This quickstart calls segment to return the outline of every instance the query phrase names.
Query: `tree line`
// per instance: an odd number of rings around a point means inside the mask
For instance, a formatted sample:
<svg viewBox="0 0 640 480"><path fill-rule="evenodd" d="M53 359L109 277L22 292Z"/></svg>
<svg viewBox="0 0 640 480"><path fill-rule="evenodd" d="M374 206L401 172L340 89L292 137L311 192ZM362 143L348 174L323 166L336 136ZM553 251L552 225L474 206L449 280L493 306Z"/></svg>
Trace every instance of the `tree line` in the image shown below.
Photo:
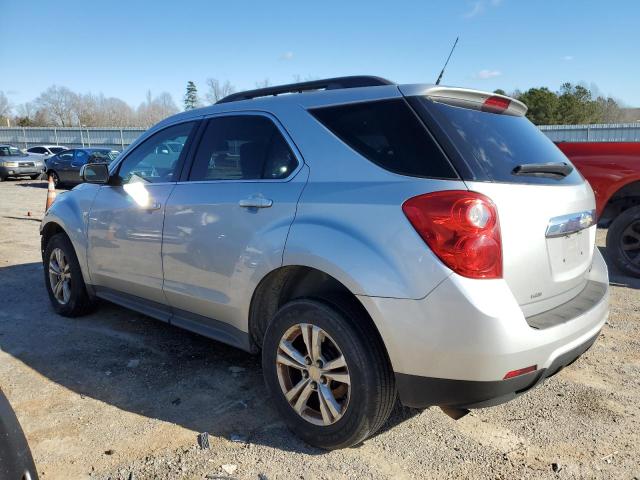
<svg viewBox="0 0 640 480"><path fill-rule="evenodd" d="M130 127L147 128L180 110L169 93L165 92L153 96L149 90L144 101L135 109L121 99L92 93L76 93L63 86L52 85L32 101L15 106L11 104L4 93L0 90L0 125L60 127ZM521 101L528 106L527 116L535 125L613 123L627 120L625 110L616 100L578 84L564 83L557 92L545 87L538 87L523 91L515 90L508 95ZM216 103L220 99L236 91L235 87L228 80L222 81L210 77L206 82L204 95L200 95L196 84L192 81L187 82L182 108L187 110ZM271 85L268 78L255 84L257 89ZM313 79L294 76L294 82ZM498 89L494 93L507 94L504 90Z"/></svg>
<svg viewBox="0 0 640 480"><path fill-rule="evenodd" d="M616 100L611 97L592 92L589 88L582 85L567 82L561 85L559 91L553 91L546 87L532 88L523 92L516 90L508 94L503 89L498 89L494 93L508 95L521 101L528 107L527 116L531 122L537 125L583 124L604 123L616 123L628 120L625 110Z"/></svg>
<svg viewBox="0 0 640 480"><path fill-rule="evenodd" d="M164 92L154 96L149 90L144 100L136 109L120 99L92 93L77 93L64 86L52 85L32 101L17 105L12 105L5 94L0 90L0 126L50 127L127 127L148 128L163 119L180 111L171 94ZM201 100L194 82L188 82L184 103L185 110L214 103L221 98L235 91L235 87L228 82L210 78L207 82L207 91Z"/></svg>

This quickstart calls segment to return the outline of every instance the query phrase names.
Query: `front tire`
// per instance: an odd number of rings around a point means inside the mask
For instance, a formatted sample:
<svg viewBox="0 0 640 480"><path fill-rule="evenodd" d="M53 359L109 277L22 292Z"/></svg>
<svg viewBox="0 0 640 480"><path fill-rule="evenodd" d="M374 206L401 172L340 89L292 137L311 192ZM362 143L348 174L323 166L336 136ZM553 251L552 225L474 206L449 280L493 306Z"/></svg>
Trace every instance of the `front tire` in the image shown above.
<svg viewBox="0 0 640 480"><path fill-rule="evenodd" d="M63 232L53 236L46 245L43 260L45 285L53 308L59 315L70 317L80 316L89 312L93 304L87 292L78 260L70 240Z"/></svg>
<svg viewBox="0 0 640 480"><path fill-rule="evenodd" d="M41 174L37 174L35 175L31 175L28 177L32 180L35 180L39 178L40 178Z"/></svg>
<svg viewBox="0 0 640 480"><path fill-rule="evenodd" d="M343 302L339 304L310 299L300 299L287 303L275 315L265 334L262 357L263 369L267 389L276 406L289 428L307 443L325 449L345 448L359 443L375 433L386 421L396 401L396 392L394 378L386 353L377 333L362 317L362 313Z"/></svg>
<svg viewBox="0 0 640 480"><path fill-rule="evenodd" d="M609 256L618 269L631 276L640 277L640 206L635 206L624 211L613 220L608 229L606 243L608 256Z"/></svg>

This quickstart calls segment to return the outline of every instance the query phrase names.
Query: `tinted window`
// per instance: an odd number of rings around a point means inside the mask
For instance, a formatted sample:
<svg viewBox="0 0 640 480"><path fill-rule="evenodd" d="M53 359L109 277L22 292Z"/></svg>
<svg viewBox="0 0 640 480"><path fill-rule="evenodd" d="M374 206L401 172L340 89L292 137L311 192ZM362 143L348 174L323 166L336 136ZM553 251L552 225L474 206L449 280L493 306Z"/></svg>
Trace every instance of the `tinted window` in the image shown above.
<svg viewBox="0 0 640 480"><path fill-rule="evenodd" d="M194 126L194 122L188 122L169 127L154 134L133 150L120 165L118 176L121 184L137 182L157 183L161 182L176 181L177 170L183 148ZM168 142L182 146L175 151L167 147Z"/></svg>
<svg viewBox="0 0 640 480"><path fill-rule="evenodd" d="M61 161L71 161L73 158L74 154L74 150L68 150L58 155L58 159Z"/></svg>
<svg viewBox="0 0 640 480"><path fill-rule="evenodd" d="M403 99L353 104L315 109L310 112L344 142L363 156L381 167L393 172L409 176L457 179L457 175L427 130Z"/></svg>
<svg viewBox="0 0 640 480"><path fill-rule="evenodd" d="M204 133L197 152L189 179L194 181L209 180L284 179L296 168L297 162L287 143L271 120L263 116L242 115L219 117L210 120Z"/></svg>
<svg viewBox="0 0 640 480"><path fill-rule="evenodd" d="M45 148L41 147L34 147L27 150L27 151L31 153L43 154L48 153Z"/></svg>
<svg viewBox="0 0 640 480"><path fill-rule="evenodd" d="M74 163L79 164L85 164L88 158L88 153L82 150L77 150L75 153Z"/></svg>
<svg viewBox="0 0 640 480"><path fill-rule="evenodd" d="M512 175L514 168L520 165L534 163L552 163L561 162L571 164L561 151L536 127L525 117L493 113L435 102L425 98L416 97L417 102L432 113L439 125L465 158L474 160L490 180L513 183L535 183L540 184L579 183L583 180L576 169L566 177L556 178Z"/></svg>
<svg viewBox="0 0 640 480"><path fill-rule="evenodd" d="M118 155L112 152L108 151L97 150L99 151L93 151L89 157L88 163L110 163Z"/></svg>
<svg viewBox="0 0 640 480"><path fill-rule="evenodd" d="M59 153L67 149L63 147L51 147L49 150L55 154Z"/></svg>

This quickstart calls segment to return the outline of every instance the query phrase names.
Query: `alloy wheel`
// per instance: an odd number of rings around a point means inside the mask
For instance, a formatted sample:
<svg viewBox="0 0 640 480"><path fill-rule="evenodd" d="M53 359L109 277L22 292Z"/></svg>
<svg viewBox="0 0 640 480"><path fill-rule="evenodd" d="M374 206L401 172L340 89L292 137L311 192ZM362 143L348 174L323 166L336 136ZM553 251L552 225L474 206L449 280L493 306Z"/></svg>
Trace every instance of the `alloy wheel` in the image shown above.
<svg viewBox="0 0 640 480"><path fill-rule="evenodd" d="M55 248L51 253L49 261L49 279L51 288L54 296L61 305L65 305L69 302L71 295L71 276L70 265L64 252L59 248Z"/></svg>
<svg viewBox="0 0 640 480"><path fill-rule="evenodd" d="M621 250L630 262L638 266L640 265L640 218L628 224L621 235L620 240Z"/></svg>
<svg viewBox="0 0 640 480"><path fill-rule="evenodd" d="M345 358L335 341L322 329L312 324L302 323L293 326L286 331L279 342L276 360L278 380L283 393L290 405L302 418L315 425L324 426L333 424L342 418L347 409L351 393L349 372Z"/></svg>

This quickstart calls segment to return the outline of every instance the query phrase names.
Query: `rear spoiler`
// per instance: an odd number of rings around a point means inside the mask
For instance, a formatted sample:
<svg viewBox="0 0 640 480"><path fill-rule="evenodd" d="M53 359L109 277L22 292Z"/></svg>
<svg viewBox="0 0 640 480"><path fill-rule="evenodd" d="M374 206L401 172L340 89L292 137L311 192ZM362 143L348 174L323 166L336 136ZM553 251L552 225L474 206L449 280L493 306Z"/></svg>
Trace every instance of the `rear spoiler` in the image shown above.
<svg viewBox="0 0 640 480"><path fill-rule="evenodd" d="M513 98L504 95L463 88L429 85L402 85L398 87L404 96L425 96L435 101L448 104L496 113L500 113L518 116L523 116L527 113L527 108L525 104Z"/></svg>

